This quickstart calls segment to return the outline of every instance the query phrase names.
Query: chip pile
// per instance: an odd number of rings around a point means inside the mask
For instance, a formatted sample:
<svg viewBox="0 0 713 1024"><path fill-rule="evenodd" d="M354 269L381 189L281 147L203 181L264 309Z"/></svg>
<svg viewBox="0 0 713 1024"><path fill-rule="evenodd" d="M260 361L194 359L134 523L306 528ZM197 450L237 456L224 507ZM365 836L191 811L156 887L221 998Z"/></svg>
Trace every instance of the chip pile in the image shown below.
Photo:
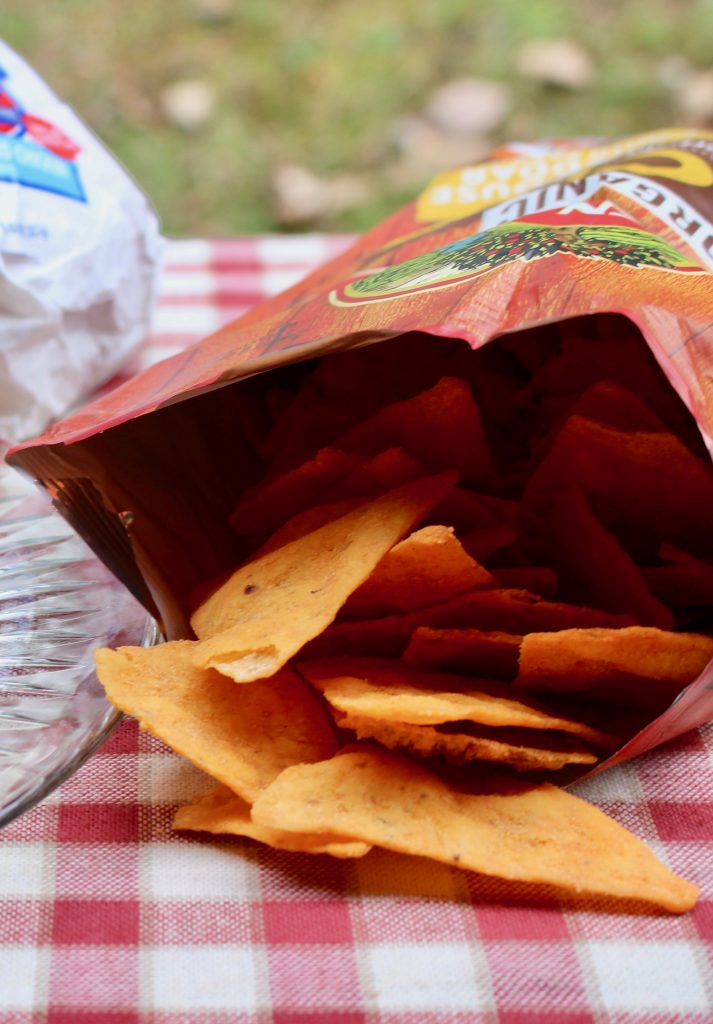
<svg viewBox="0 0 713 1024"><path fill-rule="evenodd" d="M681 913L694 905L697 888L675 875L621 826L562 788L618 749L701 673L713 656L713 470L694 423L631 324L619 317L605 316L538 328L500 339L474 353L461 341L410 335L329 357L306 367L293 390L265 387L265 426L256 438L265 473L243 493L230 522L245 545L245 561L196 606L190 622L197 639L96 653L98 672L110 700L214 778L219 787L176 812L175 828L246 836L289 850L358 858L375 845L581 898L601 897Z"/></svg>

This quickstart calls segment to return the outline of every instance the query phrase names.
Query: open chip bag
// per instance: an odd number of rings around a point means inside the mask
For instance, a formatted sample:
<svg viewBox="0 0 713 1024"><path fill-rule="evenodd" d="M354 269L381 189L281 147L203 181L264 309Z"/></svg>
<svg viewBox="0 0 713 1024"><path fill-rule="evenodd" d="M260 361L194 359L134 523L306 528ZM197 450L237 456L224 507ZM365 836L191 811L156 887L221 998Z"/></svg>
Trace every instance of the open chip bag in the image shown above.
<svg viewBox="0 0 713 1024"><path fill-rule="evenodd" d="M440 175L421 196L300 283L9 453L9 461L34 476L103 560L161 622L169 642L156 648L97 652L98 673L111 701L215 778L218 787L177 812L176 828L249 836L280 848L356 858L375 845L546 888L562 897L595 898L680 912L695 902L696 888L671 873L641 842L564 788L583 775L629 758L713 717L713 390L713 133L667 130L613 142L563 142L501 148L487 162Z"/></svg>

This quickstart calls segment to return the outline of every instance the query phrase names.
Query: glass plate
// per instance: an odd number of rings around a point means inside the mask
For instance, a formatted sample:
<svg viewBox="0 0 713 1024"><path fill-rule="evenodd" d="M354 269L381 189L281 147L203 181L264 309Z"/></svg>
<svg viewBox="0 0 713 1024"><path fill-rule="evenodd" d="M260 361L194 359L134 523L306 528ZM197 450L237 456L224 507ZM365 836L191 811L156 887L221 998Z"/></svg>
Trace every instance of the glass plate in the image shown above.
<svg viewBox="0 0 713 1024"><path fill-rule="evenodd" d="M108 735L122 716L106 700L94 672L92 650L101 646L152 644L159 639L157 627L143 608L113 576L36 489L7 466L0 467L0 827L27 810L73 773Z"/></svg>

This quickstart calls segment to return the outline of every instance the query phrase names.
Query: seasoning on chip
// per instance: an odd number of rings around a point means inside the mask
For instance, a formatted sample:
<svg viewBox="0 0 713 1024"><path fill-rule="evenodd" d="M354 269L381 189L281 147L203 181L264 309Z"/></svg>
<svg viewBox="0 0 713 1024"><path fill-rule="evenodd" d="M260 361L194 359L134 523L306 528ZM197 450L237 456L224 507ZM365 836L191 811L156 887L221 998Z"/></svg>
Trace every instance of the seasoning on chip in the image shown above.
<svg viewBox="0 0 713 1024"><path fill-rule="evenodd" d="M267 827L342 834L395 851L425 857L500 878L553 886L568 894L586 894L646 902L677 914L692 908L697 896L697 888L672 873L644 844L596 808L550 784L535 785L496 779L492 792L461 792L450 788L429 771L405 758L371 749L346 751L322 763L290 767L264 791L253 806L253 818Z"/></svg>

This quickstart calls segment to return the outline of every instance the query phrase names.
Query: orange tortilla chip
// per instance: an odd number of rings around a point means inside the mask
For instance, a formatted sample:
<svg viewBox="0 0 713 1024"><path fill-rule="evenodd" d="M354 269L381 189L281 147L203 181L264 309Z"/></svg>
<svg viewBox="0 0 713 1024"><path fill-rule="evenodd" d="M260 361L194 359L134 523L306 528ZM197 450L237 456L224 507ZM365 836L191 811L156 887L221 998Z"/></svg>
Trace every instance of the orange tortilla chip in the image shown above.
<svg viewBox="0 0 713 1024"><path fill-rule="evenodd" d="M664 543L659 550L658 554L660 559L665 563L686 564L699 561L695 556L681 548L669 543Z"/></svg>
<svg viewBox="0 0 713 1024"><path fill-rule="evenodd" d="M713 565L698 559L669 545L664 545L658 555L670 564L640 570L650 590L658 599L675 608L689 608L698 606L713 607Z"/></svg>
<svg viewBox="0 0 713 1024"><path fill-rule="evenodd" d="M414 631L403 657L405 662L417 666L438 668L503 680L513 680L517 673L521 636L498 632L489 632L473 629L435 629L428 627L420 627Z"/></svg>
<svg viewBox="0 0 713 1024"><path fill-rule="evenodd" d="M377 615L410 610L436 604L478 587L491 585L494 581L490 573L469 556L456 537L452 527L428 526L417 531L393 547L378 564L369 578L351 596L344 607L343 614L345 618L369 618Z"/></svg>
<svg viewBox="0 0 713 1024"><path fill-rule="evenodd" d="M569 412L627 433L641 432L646 433L668 433L666 426L647 404L632 391L610 380L602 380L585 389Z"/></svg>
<svg viewBox="0 0 713 1024"><path fill-rule="evenodd" d="M464 487L457 486L436 506L432 513L432 519L435 524L447 523L455 528L456 532L460 535L473 531L498 528L502 531L502 526L496 514L486 502L485 496L476 493ZM512 535L509 530L508 536Z"/></svg>
<svg viewBox="0 0 713 1024"><path fill-rule="evenodd" d="M653 597L638 567L613 534L603 527L592 512L582 490L571 488L556 494L550 509L548 527L548 546L561 576L564 596L575 601L615 612L630 613L639 624L655 626L661 629L672 629L674 622L672 612Z"/></svg>
<svg viewBox="0 0 713 1024"><path fill-rule="evenodd" d="M333 353L328 358L317 361L302 378L299 388L261 444L262 456L276 466L294 465L312 452L329 444L353 424L370 416L387 403L406 399L430 387L447 372L459 376L457 366L472 359L470 347L462 340L439 338L413 332L396 338L380 339L374 334L369 340L378 344L362 344L368 339L361 337L361 347Z"/></svg>
<svg viewBox="0 0 713 1024"><path fill-rule="evenodd" d="M484 589L472 592L441 606L441 610L426 625L459 626L521 634L536 630L546 631L583 626L599 626L617 629L631 624L631 617L590 608L549 601L523 590L499 589Z"/></svg>
<svg viewBox="0 0 713 1024"><path fill-rule="evenodd" d="M298 513L280 527L254 552L250 561L254 561L262 556L306 535L342 517L365 503L365 498L345 498L322 503Z"/></svg>
<svg viewBox="0 0 713 1024"><path fill-rule="evenodd" d="M327 399L315 385L315 373L305 376L299 388L275 421L260 447L260 453L276 473L298 464L309 458L315 451L328 446L331 440L348 429L358 417L358 411L352 406L345 406Z"/></svg>
<svg viewBox="0 0 713 1024"><path fill-rule="evenodd" d="M516 500L488 494L478 494L477 496L484 506L494 514L498 520L511 525L516 526L518 522L519 514L519 504Z"/></svg>
<svg viewBox="0 0 713 1024"><path fill-rule="evenodd" d="M560 422L563 417L574 412L624 430L654 430L672 429L694 449L699 446L691 436L697 433L692 418L670 386L652 354L642 340L637 329L617 316L615 325L602 331L606 316L597 317L595 330L585 342L581 320L572 331L560 330L565 336L562 352L541 366L522 396L545 429Z"/></svg>
<svg viewBox="0 0 713 1024"><path fill-rule="evenodd" d="M400 487L311 533L265 555L241 568L195 612L190 622L201 642L192 649L195 664L203 668L215 668L241 683L271 676L292 656L330 624L349 595L361 585L388 550L432 508L456 480L452 472L422 479Z"/></svg>
<svg viewBox="0 0 713 1024"><path fill-rule="evenodd" d="M594 609L547 601L526 591L483 588L470 592L433 607L376 619L337 623L311 642L304 655L311 657L354 653L392 657L403 653L413 632L420 626L460 628L473 628L484 631L496 631L520 635L533 631L539 632L588 627L622 628L634 624L631 616L619 615Z"/></svg>
<svg viewBox="0 0 713 1024"><path fill-rule="evenodd" d="M98 676L110 701L119 709L137 718L141 727L167 743L170 747L249 802L284 768L299 761L313 761L329 757L337 749L333 728L316 695L291 668L284 668L276 677L241 688L217 672L195 668L191 657L196 642L176 641L149 648L122 647L115 651L103 649L94 652Z"/></svg>
<svg viewBox="0 0 713 1024"><path fill-rule="evenodd" d="M678 543L701 555L713 548L713 474L709 465L692 454L678 438L667 432L628 432L572 414L568 419L549 451L526 485L522 503L523 525L534 537L541 536L552 495L567 486L577 486L584 492L597 519L618 538L636 559L655 555L663 541Z"/></svg>
<svg viewBox="0 0 713 1024"><path fill-rule="evenodd" d="M402 853L416 855L507 880L557 886L565 894L584 897L597 895L645 902L670 912L686 912L697 901L698 889L673 873L639 840L594 807L559 788L547 784L529 785L503 781L489 791L462 793L453 790L427 770L404 757L365 749L343 753L326 762L289 768L260 796L253 809L253 818L269 828L341 834Z"/></svg>
<svg viewBox="0 0 713 1024"><path fill-rule="evenodd" d="M667 427L679 436L693 451L697 450L704 454L702 439L693 417L673 388L651 350L643 341L638 328L628 319L619 315L605 314L596 318L595 325L599 348L605 348L600 357L601 377L610 378L613 374L624 390L639 397ZM572 339L572 348L576 343L576 338Z"/></svg>
<svg viewBox="0 0 713 1024"><path fill-rule="evenodd" d="M531 566L509 567L493 568L493 575L500 587L507 589L522 589L549 599L556 595L559 584L559 578L553 570L544 566Z"/></svg>
<svg viewBox="0 0 713 1024"><path fill-rule="evenodd" d="M351 471L359 461L358 457L335 449L325 448L317 453L314 457L285 473L262 481L244 493L230 518L230 524L237 534L250 538L264 537L290 518L319 501L321 495L336 481Z"/></svg>
<svg viewBox="0 0 713 1024"><path fill-rule="evenodd" d="M418 758L442 758L454 765L464 765L479 761L492 762L508 766L516 771L558 771L570 765L593 766L599 758L588 747L571 736L522 728L492 728L467 722L448 723L439 726L417 725L401 722L388 721L364 715L336 713L335 720L339 728L353 730L359 740L374 740L388 748L407 752Z"/></svg>
<svg viewBox="0 0 713 1024"><path fill-rule="evenodd" d="M573 629L552 633L531 633L523 638L520 653L519 672L514 685L530 692L577 695L595 701L661 710L699 676L713 656L713 638L704 635L666 632L652 627L637 627L619 630L599 629Z"/></svg>
<svg viewBox="0 0 713 1024"><path fill-rule="evenodd" d="M491 475L490 457L484 438L479 413L468 385L458 378L444 377L433 387L409 399L386 406L369 419L361 422L334 442L334 446L348 452L374 454L392 445L398 445L427 469L434 471L455 467L463 477L476 483L488 481Z"/></svg>
<svg viewBox="0 0 713 1024"><path fill-rule="evenodd" d="M413 725L441 725L448 722L468 722L493 727L510 727L559 731L571 734L596 745L611 746L613 738L571 716L559 715L541 703L517 694L509 685L493 681L442 673L414 667L395 660L360 658L334 658L297 663L297 671L324 695L329 704L342 713Z"/></svg>
<svg viewBox="0 0 713 1024"><path fill-rule="evenodd" d="M479 528L466 533L461 537L464 548L477 560L486 563L500 551L513 545L517 540L517 533L513 526L507 523L498 523L493 525Z"/></svg>
<svg viewBox="0 0 713 1024"><path fill-rule="evenodd" d="M218 835L237 835L257 840L276 849L315 854L327 854L339 858L352 858L364 856L372 848L369 844L336 836L289 832L260 825L251 819L251 805L224 786L219 786L206 795L195 799L191 804L178 808L174 817L173 826L176 830L207 832Z"/></svg>
<svg viewBox="0 0 713 1024"><path fill-rule="evenodd" d="M381 452L357 466L332 488L330 494L336 497L359 497L377 494L409 482L425 475L425 471L418 463L399 448L395 447Z"/></svg>

